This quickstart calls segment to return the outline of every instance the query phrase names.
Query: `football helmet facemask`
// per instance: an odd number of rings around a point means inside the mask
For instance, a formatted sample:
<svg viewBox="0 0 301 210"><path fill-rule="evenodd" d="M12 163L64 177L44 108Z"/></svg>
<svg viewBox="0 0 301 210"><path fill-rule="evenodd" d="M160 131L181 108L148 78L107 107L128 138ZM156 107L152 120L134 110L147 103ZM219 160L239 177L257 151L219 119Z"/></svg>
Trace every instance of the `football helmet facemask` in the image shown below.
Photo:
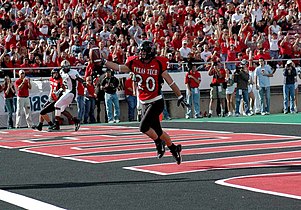
<svg viewBox="0 0 301 210"><path fill-rule="evenodd" d="M143 60L141 61L146 61L151 60L154 56L155 58L156 52L156 47L153 42L146 40L144 40L138 47L139 59Z"/></svg>
<svg viewBox="0 0 301 210"><path fill-rule="evenodd" d="M51 77L55 79L58 79L60 76L59 71L61 70L57 68L54 68L51 72ZM58 74L55 74L56 73Z"/></svg>

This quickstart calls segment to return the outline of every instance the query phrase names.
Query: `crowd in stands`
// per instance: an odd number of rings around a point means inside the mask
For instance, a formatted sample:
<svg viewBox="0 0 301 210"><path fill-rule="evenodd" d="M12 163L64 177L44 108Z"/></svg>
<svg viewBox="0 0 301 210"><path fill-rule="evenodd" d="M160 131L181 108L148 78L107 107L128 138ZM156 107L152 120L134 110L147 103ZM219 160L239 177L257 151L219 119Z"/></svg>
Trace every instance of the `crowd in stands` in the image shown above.
<svg viewBox="0 0 301 210"><path fill-rule="evenodd" d="M298 1L274 0L257 0L253 1L229 0L181 0L177 1L169 0L104 0L97 1L85 0L81 1L53 0L36 1L30 0L0 0L0 32L1 68L24 68L28 76L45 76L50 75L50 69L40 68L59 66L62 60L66 59L73 65L84 64L89 61L88 51L91 46L97 46L107 54L109 60L123 64L127 57L136 54L138 44L144 39L151 39L156 43L158 55L165 56L169 59L170 63L178 63L168 67L171 69L180 68L179 63L188 61L201 62L215 61L217 60L229 62L239 60L239 54L242 58L257 59L262 56L266 59L289 58L299 58L301 53L301 41L298 30L301 15ZM1 77L11 72L6 70ZM232 68L230 63L228 67Z"/></svg>

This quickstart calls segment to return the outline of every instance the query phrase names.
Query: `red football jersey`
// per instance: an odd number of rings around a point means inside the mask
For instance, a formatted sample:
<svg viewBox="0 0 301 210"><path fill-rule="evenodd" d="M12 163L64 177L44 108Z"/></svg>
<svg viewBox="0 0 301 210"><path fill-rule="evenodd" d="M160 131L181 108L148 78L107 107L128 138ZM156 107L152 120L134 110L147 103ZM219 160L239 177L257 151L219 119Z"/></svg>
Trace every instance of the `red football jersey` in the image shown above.
<svg viewBox="0 0 301 210"><path fill-rule="evenodd" d="M63 83L62 78L56 79L55 79L51 77L50 76L49 82L50 80L50 85L51 91L50 89L50 94L49 98L50 97L55 101L59 100L58 99L58 96L54 93L57 91L61 88L63 87Z"/></svg>
<svg viewBox="0 0 301 210"><path fill-rule="evenodd" d="M127 57L126 66L128 66L135 75L138 88L139 95L139 99L140 99L142 103L149 103L157 100L162 98L161 89L163 82L162 74L167 68L167 63L168 59L166 58L157 56L148 63L145 63L139 60L138 56Z"/></svg>

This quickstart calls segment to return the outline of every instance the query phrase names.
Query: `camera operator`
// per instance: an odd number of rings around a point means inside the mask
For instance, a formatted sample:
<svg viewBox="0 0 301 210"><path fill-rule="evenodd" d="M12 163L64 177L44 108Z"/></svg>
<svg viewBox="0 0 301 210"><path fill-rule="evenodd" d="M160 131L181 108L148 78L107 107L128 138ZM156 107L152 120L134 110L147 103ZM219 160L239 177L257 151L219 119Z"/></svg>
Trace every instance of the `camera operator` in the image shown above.
<svg viewBox="0 0 301 210"><path fill-rule="evenodd" d="M221 106L221 116L225 116L225 101L226 95L225 91L227 86L226 80L225 82L226 73L225 69L221 67L221 63L219 62L212 62L209 70L208 73L209 76L213 76L212 81L210 85L211 89L210 88L210 93L209 112L208 116L209 118L212 116L213 110L212 108L214 103L214 106L216 106L218 100L219 101Z"/></svg>
<svg viewBox="0 0 301 210"><path fill-rule="evenodd" d="M295 93L294 89L295 87L295 83L297 80L297 72L292 61L293 60L288 60L283 71L284 79L283 91L284 103L284 114L287 114L288 112L288 102L290 99L290 113L295 113L295 108L294 103Z"/></svg>
<svg viewBox="0 0 301 210"><path fill-rule="evenodd" d="M234 82L237 83L236 94L236 103L235 114L237 117L240 115L240 111L239 113L241 98L243 97L245 113L249 116L253 115L250 113L249 106L248 86L249 78L250 78L247 66L246 67L247 62L245 59L241 61L240 65L236 67L236 70L234 74Z"/></svg>

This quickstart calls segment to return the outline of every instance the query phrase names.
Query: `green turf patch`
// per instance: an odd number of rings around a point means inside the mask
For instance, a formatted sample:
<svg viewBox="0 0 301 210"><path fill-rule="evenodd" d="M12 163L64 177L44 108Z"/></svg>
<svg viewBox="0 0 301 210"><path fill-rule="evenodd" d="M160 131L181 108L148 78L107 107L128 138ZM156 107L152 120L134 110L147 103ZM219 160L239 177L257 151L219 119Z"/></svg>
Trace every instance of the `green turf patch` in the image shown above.
<svg viewBox="0 0 301 210"><path fill-rule="evenodd" d="M215 122L242 123L262 123L283 124L301 124L301 114L272 114L263 116L259 115L248 116L230 117L217 117L193 119L174 119L171 121L175 122L179 121L180 122Z"/></svg>

